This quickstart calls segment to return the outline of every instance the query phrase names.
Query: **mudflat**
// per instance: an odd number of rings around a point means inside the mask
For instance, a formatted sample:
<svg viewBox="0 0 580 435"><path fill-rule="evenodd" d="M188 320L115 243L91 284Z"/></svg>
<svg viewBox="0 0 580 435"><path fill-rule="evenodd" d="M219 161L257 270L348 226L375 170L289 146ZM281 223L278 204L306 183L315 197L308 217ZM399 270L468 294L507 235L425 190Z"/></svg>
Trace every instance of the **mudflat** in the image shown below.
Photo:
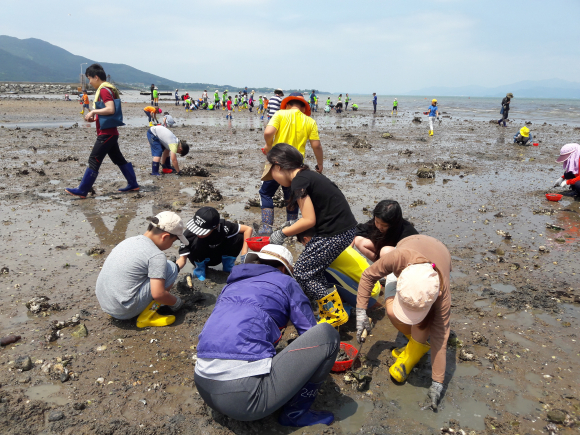
<svg viewBox="0 0 580 435"><path fill-rule="evenodd" d="M210 268L207 281L188 286L185 279L191 264L181 272L175 291L187 304L171 327L138 329L133 321L115 321L100 310L95 294L96 278L107 255L118 242L146 231L146 217L170 208L187 220L203 205L213 205L228 219L249 224L259 221L258 192L264 159L263 123L255 113L235 112L233 122L227 122L223 110L187 113L181 108L166 107L178 122L172 131L191 145L189 156L178 159L187 176L150 177L151 161L143 104L125 102L123 109L128 126L120 129L120 146L127 160L133 163L142 190L125 194L116 191L126 183L117 167L105 159L91 195L83 201L66 194L64 187L76 187L84 171L95 137L94 127L82 121L77 102L13 99L0 101L0 221L0 286L0 336L19 335L21 339L0 349L0 424L4 434L49 433L148 434L202 433L207 434L301 433L439 434L442 428L478 434L550 433L546 428L558 427L560 435L575 433L580 405L578 343L580 306L579 247L580 201L567 195L559 202L548 202L545 197L562 171L555 160L563 143L577 142L580 126L529 124L538 146L524 147L512 144L512 137L522 125L511 123L506 129L489 122L444 117L430 138L427 122L412 122L416 114L405 111L394 117L363 110L338 114L315 113L324 151L324 173L343 190L359 222L367 220L376 202L395 198L420 232L437 238L447 245L453 255L452 290L452 333L447 352L447 387L437 414L425 406L430 379L429 356L419 363L404 386L390 380L391 349L406 343L385 317L384 307L369 312L376 326L363 348L360 368L329 375L313 408L335 411L337 418L332 426L289 429L277 425L276 414L258 422L237 422L211 411L200 398L193 380L197 338L228 275ZM355 320L353 316L340 330L342 341L357 346ZM285 221L285 209L275 208L276 226ZM294 239L286 243L296 257L302 248ZM293 328L287 328L280 348L296 335ZM313 153L307 148L307 164L315 165ZM177 243L166 255L177 255Z"/></svg>

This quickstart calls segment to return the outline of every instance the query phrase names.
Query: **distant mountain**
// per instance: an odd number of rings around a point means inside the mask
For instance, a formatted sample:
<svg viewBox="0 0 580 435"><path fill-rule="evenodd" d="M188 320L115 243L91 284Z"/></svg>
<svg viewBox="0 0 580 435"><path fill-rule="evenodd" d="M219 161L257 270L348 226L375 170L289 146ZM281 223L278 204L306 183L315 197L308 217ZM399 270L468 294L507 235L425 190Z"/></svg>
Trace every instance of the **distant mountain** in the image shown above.
<svg viewBox="0 0 580 435"><path fill-rule="evenodd" d="M546 80L531 81L529 80L492 88L477 86L449 87L432 87L415 90L406 93L403 95L412 95L455 96L484 97L503 97L509 92L513 93L515 98L547 98L570 99L580 99L580 83L557 79L550 79Z"/></svg>
<svg viewBox="0 0 580 435"><path fill-rule="evenodd" d="M127 65L104 62L99 62L81 56L75 55L59 47L42 40L33 38L21 39L0 34L0 81L47 82L78 83L80 79L81 63L88 63L83 66L83 72L89 64L100 63L111 77L111 79L121 87L141 89L149 88L153 82L160 90L173 90L177 88L187 90L201 90L206 89L210 91L217 89L221 91L226 89L233 91L241 88L229 85L219 85L204 83L180 83L152 74L137 69ZM254 88L258 92L272 92L271 88Z"/></svg>

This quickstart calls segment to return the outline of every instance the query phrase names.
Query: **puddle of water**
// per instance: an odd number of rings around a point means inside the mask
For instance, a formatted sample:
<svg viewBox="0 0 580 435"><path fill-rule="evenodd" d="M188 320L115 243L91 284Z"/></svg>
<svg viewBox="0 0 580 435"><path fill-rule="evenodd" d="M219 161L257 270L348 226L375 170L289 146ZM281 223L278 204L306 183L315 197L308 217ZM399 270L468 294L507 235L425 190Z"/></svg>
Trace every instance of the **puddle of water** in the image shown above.
<svg viewBox="0 0 580 435"><path fill-rule="evenodd" d="M491 300L489 299L480 299L482 300L477 300L474 302L474 306L479 308L488 307L490 306L491 302Z"/></svg>
<svg viewBox="0 0 580 435"><path fill-rule="evenodd" d="M55 185L60 184L61 181L59 180L50 180L50 184L51 184Z"/></svg>
<svg viewBox="0 0 580 435"><path fill-rule="evenodd" d="M531 400L523 398L520 394L515 399L510 401L506 403L506 407L507 411L513 414L521 414L528 415L532 413L539 405L539 404Z"/></svg>
<svg viewBox="0 0 580 435"><path fill-rule="evenodd" d="M52 384L45 384L31 387L26 391L26 395L32 400L39 400L60 405L64 405L68 403L68 399L61 397L51 397L52 395L58 393L62 387Z"/></svg>
<svg viewBox="0 0 580 435"><path fill-rule="evenodd" d="M535 315L541 320L549 325L553 326L557 326L560 324L553 315L546 313L540 313Z"/></svg>
<svg viewBox="0 0 580 435"><path fill-rule="evenodd" d="M524 311L519 311L521 312L512 313L505 316L506 319L510 320L515 321L518 326L524 327L528 327L534 325L534 317L531 313Z"/></svg>
<svg viewBox="0 0 580 435"><path fill-rule="evenodd" d="M67 128L79 122L77 121L45 121L43 122L28 122L6 123L1 124L6 128L11 129L18 127L22 129L30 129L53 128L61 128L59 127ZM91 124L83 123L78 125L82 127L91 127Z"/></svg>
<svg viewBox="0 0 580 435"><path fill-rule="evenodd" d="M4 315L0 317L0 324L5 332L15 326L25 322L34 317L28 315L28 311L23 312L18 312L15 316L11 317Z"/></svg>
<svg viewBox="0 0 580 435"><path fill-rule="evenodd" d="M516 290L515 286L508 284L497 283L490 285L493 289L504 293L508 293L512 292Z"/></svg>
<svg viewBox="0 0 580 435"><path fill-rule="evenodd" d="M525 375L525 379L533 383L538 384L542 384L542 377L539 375L531 372L527 372Z"/></svg>
<svg viewBox="0 0 580 435"><path fill-rule="evenodd" d="M466 274L460 271L457 270L455 271L450 272L450 276L453 278L456 278L468 276Z"/></svg>
<svg viewBox="0 0 580 435"><path fill-rule="evenodd" d="M473 365L469 365L468 363L464 363L462 364L458 364L455 369L454 376L463 377L472 377L477 375L481 372L480 371L477 367Z"/></svg>
<svg viewBox="0 0 580 435"><path fill-rule="evenodd" d="M197 189L192 187L190 187L186 188L180 189L180 193L185 193L190 195L193 196L195 195Z"/></svg>
<svg viewBox="0 0 580 435"><path fill-rule="evenodd" d="M516 333L509 331L504 331L504 335L507 339L515 342L521 345L526 348L532 348L536 346L536 344L529 340Z"/></svg>
<svg viewBox="0 0 580 435"><path fill-rule="evenodd" d="M503 388L507 387L508 388L517 389L517 387L515 381L510 379L505 378L497 374L492 374L489 378L489 382Z"/></svg>
<svg viewBox="0 0 580 435"><path fill-rule="evenodd" d="M339 420L339 425L345 433L354 433L358 432L365 422L367 414L372 411L374 407L372 403L357 401L352 401L342 406L339 410L334 412L336 419Z"/></svg>

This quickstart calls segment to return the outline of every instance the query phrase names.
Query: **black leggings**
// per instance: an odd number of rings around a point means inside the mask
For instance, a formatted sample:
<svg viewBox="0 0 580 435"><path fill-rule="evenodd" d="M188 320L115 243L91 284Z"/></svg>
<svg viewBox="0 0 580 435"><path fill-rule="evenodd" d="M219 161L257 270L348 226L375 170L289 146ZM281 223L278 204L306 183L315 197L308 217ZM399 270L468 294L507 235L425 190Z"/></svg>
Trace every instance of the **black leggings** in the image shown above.
<svg viewBox="0 0 580 435"><path fill-rule="evenodd" d="M94 145L89 158L89 166L93 171L98 172L101 165L105 157L109 155L112 161L116 165L121 166L127 163L123 155L120 150L118 143L118 135L99 135Z"/></svg>

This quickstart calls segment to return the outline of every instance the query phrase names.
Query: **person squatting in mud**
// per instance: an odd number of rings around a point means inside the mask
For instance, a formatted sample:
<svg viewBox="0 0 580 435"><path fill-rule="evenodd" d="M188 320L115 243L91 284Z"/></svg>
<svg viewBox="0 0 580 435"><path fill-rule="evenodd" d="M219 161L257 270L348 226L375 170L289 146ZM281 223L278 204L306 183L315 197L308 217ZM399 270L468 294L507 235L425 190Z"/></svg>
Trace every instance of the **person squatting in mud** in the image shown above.
<svg viewBox="0 0 580 435"><path fill-rule="evenodd" d="M337 186L322 174L311 170L304 163L304 157L296 148L287 144L278 144L267 153L268 163L262 177L262 181L273 179L282 186L290 189L289 209L293 209L297 205L302 215L300 219L286 223L283 228L276 231L270 236L270 243L282 245L287 238L314 227L315 235L307 244L296 262L294 276L308 298L312 301L317 301L319 309L320 322L326 322L336 327L348 322L348 315L344 309L336 286L330 286L323 272L354 240L356 222L346 198Z"/></svg>
<svg viewBox="0 0 580 435"><path fill-rule="evenodd" d="M173 312L177 312L183 305L183 301L177 296L171 294L170 291L177 278L180 269L176 263L168 261L163 251L169 249L178 238L185 246L189 243L183 234L183 222L177 214L165 210L154 217L148 218L150 222L146 232L142 235L128 238L114 248L105 261L96 283L96 296L103 311L116 319L125 320L137 317L137 327L142 328L150 326L160 327L172 324L176 320L174 315L165 316L158 314L157 310L163 305L167 305Z"/></svg>
<svg viewBox="0 0 580 435"><path fill-rule="evenodd" d="M189 151L189 145L183 140L179 140L168 128L158 125L149 128L147 132L147 138L150 145L152 157L152 173L149 175L158 176L162 176L159 172L160 161L162 166L162 172L166 174L179 173L179 167L176 154L180 154L183 157L187 155Z"/></svg>
<svg viewBox="0 0 580 435"><path fill-rule="evenodd" d="M436 410L442 393L446 367L446 348L450 330L450 315L451 301L450 288L451 256L446 246L435 238L423 235L413 235L400 240L395 249L383 256L363 273L359 284L356 309L357 339L359 343L364 342L363 330L370 332L372 328L367 314L368 300L375 282L382 277L392 273L398 278L396 288L385 292L387 315L392 323L409 341L405 348L393 349L392 354L397 360L388 370L395 381L404 383L414 367L427 352L431 349L432 383L428 393L432 408Z"/></svg>
<svg viewBox="0 0 580 435"><path fill-rule="evenodd" d="M233 269L199 337L194 377L197 390L202 398L211 408L236 420L252 421L264 418L282 407L278 420L284 426L306 426L333 423L334 415L330 412L309 410L331 369L340 349L339 333L327 323L317 324L307 298L293 276L293 256L284 246L268 244L260 252L246 254L245 263ZM294 325L299 337L277 354L275 348L289 321Z"/></svg>
<svg viewBox="0 0 580 435"><path fill-rule="evenodd" d="M528 127L524 126L519 130L519 132L514 135L513 139L513 143L520 145L523 145L528 146L532 145L533 139L532 133L530 131Z"/></svg>
<svg viewBox="0 0 580 435"><path fill-rule="evenodd" d="M556 161L563 164L564 175L557 179L554 187L564 187L569 186L575 196L580 196L580 145L575 143L574 143L564 145L561 149L560 154Z"/></svg>
<svg viewBox="0 0 580 435"><path fill-rule="evenodd" d="M180 269L184 267L188 258L195 266L191 276L202 281L206 279L206 267L222 264L223 272L231 272L238 254L242 264L249 248L245 240L251 237L253 229L248 226L235 223L221 219L219 213L215 208L206 206L199 209L191 220L187 222L184 234L190 244L182 244L179 251L180 258L176 261Z"/></svg>
<svg viewBox="0 0 580 435"><path fill-rule="evenodd" d="M90 122L95 122L97 137L89 158L88 166L78 187L64 189L70 194L84 199L92 189L98 175L99 170L104 158L108 155L114 164L118 166L128 183L126 187L117 189L121 192L140 190L132 164L126 161L120 149L118 141L119 137L117 126L123 125L121 116L113 120L103 119L103 129L99 117L114 115L116 111L114 100L121 98L115 86L106 81L106 73L100 64L92 64L86 70L85 74L91 86L96 89L93 105L93 110L85 114L85 121ZM97 102L103 103L104 107L97 109ZM105 125L110 123L112 127Z"/></svg>
<svg viewBox="0 0 580 435"><path fill-rule="evenodd" d="M316 171L323 173L323 152L316 121L311 116L311 108L301 94L293 93L281 102L280 109L274 113L264 131L264 137L266 145L262 150L264 154L268 154L271 149L280 143L291 145L299 151L304 159L306 142L309 141L317 161ZM273 197L281 185L275 180L271 179L263 181L259 191L261 205L262 223L257 235L263 236L271 234L274 220L274 208ZM290 188L282 186L284 198L287 202L286 215L287 222L297 219L298 211L295 206L291 207L288 201L290 197Z"/></svg>

